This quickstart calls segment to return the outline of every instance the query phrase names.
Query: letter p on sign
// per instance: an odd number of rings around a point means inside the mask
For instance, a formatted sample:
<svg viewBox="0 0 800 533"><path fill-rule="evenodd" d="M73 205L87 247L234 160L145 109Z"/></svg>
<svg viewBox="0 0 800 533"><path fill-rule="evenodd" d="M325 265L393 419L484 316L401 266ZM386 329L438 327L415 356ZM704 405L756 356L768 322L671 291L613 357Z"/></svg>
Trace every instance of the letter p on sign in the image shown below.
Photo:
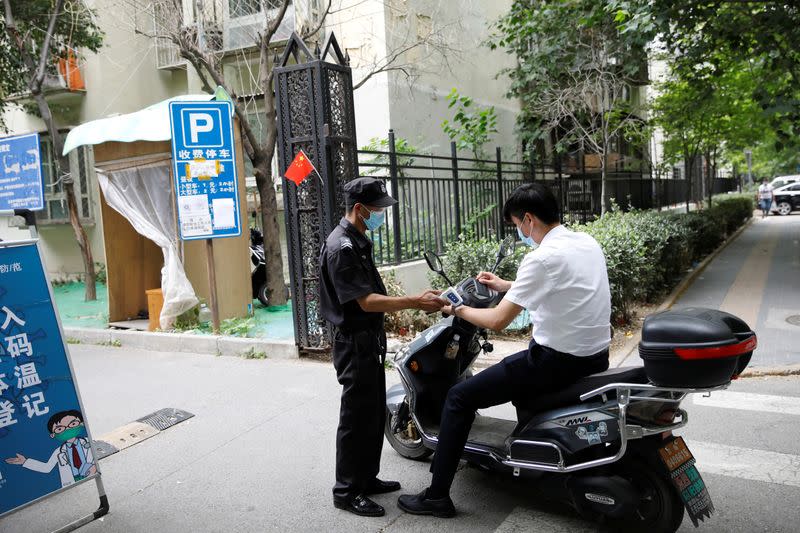
<svg viewBox="0 0 800 533"><path fill-rule="evenodd" d="M180 114L183 140L183 146L187 148L215 148L223 146L222 117L220 111L216 109L186 108L181 110Z"/></svg>
<svg viewBox="0 0 800 533"><path fill-rule="evenodd" d="M208 113L189 113L190 127L190 132L191 142L196 144L199 143L198 136L199 133L205 133L213 130L214 125L212 116Z"/></svg>

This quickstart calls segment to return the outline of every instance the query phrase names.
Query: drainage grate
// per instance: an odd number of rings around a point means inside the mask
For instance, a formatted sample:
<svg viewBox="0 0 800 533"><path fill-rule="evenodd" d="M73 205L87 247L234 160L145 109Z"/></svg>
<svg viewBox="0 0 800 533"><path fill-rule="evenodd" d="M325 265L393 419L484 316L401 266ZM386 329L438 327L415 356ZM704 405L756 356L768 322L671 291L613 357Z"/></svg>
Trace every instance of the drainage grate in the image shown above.
<svg viewBox="0 0 800 533"><path fill-rule="evenodd" d="M790 324L796 326L800 326L800 315L792 315L788 317L787 316L786 321Z"/></svg>
<svg viewBox="0 0 800 533"><path fill-rule="evenodd" d="M164 408L137 420L137 422L141 422L149 425L159 430L164 430L186 420L195 416L191 413L180 409L172 408Z"/></svg>

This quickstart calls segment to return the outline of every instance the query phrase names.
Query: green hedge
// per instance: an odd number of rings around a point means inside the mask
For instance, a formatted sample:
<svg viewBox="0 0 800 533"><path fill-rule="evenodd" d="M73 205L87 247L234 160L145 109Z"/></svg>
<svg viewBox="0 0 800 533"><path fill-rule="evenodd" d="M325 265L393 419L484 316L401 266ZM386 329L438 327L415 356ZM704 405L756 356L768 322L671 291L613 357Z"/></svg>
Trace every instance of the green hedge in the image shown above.
<svg viewBox="0 0 800 533"><path fill-rule="evenodd" d="M752 197L748 195L723 195L715 198L711 208L686 214L675 214L636 210L625 212L615 207L593 222L571 226L573 230L585 232L593 236L603 248L606 259L612 298L612 319L615 324L626 322L630 317L631 305L636 302L652 301L669 291L691 266L712 251L751 217L754 207ZM463 236L459 240L448 244L444 261L446 271L454 282L491 267L499 244L493 239L477 239ZM513 279L522 257L528 250L520 245L512 257L505 260L498 273L504 279ZM437 277L431 277L433 287L444 288L445 283Z"/></svg>

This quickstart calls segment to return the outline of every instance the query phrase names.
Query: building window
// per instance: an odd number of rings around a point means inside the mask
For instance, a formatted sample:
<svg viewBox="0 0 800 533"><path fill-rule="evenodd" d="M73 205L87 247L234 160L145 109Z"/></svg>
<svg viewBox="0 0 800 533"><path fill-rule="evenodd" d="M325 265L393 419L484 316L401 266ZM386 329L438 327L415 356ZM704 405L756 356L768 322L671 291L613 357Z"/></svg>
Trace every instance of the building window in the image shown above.
<svg viewBox="0 0 800 533"><path fill-rule="evenodd" d="M43 136L41 140L41 153L44 182L45 210L37 212L37 223L44 224L60 224L69 223L69 215L66 192L62 181L56 177L52 156L51 140ZM81 146L68 154L69 171L73 178L75 195L79 213L82 222L93 223L93 218L91 196L91 185L94 174L93 152L90 146Z"/></svg>
<svg viewBox="0 0 800 533"><path fill-rule="evenodd" d="M261 0L229 0L229 14L231 18L253 15L261 12Z"/></svg>

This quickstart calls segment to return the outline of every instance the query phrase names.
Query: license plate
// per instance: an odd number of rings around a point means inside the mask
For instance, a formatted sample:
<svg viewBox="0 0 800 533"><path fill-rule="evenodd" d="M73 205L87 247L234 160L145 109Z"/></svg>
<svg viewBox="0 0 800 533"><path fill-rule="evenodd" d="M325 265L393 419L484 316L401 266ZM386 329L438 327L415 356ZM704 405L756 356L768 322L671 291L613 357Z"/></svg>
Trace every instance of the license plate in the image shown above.
<svg viewBox="0 0 800 533"><path fill-rule="evenodd" d="M695 465L695 460L682 437L675 437L659 449L659 455L668 472L672 482L679 493L686 509L694 525L698 527L698 521L710 516L714 511L714 507L707 489L703 480Z"/></svg>

